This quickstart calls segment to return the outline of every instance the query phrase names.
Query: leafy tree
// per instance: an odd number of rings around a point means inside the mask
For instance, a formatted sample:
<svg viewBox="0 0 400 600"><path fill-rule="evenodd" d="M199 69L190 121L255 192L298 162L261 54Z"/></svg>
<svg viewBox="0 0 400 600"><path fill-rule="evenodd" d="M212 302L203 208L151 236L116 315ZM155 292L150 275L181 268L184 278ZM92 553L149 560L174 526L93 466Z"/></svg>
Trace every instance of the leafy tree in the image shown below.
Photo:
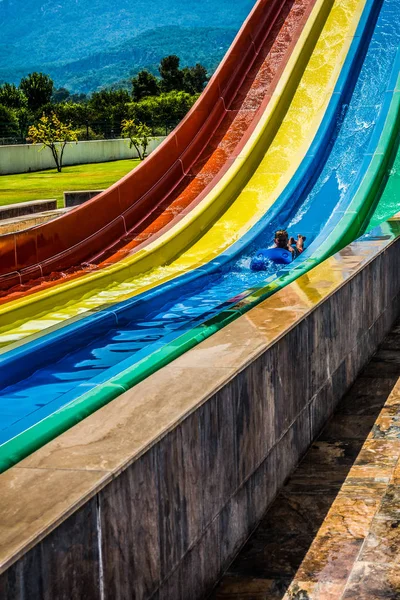
<svg viewBox="0 0 400 600"><path fill-rule="evenodd" d="M114 133L119 134L122 120L128 117L128 111L127 107L131 99L127 90L119 89L120 90L105 89L98 92L93 93L88 103L92 118L92 127L97 132L102 132L106 136Z"/></svg>
<svg viewBox="0 0 400 600"><path fill-rule="evenodd" d="M87 95L84 93L73 93L75 94L71 94L69 98L69 101L75 103L83 103L87 102Z"/></svg>
<svg viewBox="0 0 400 600"><path fill-rule="evenodd" d="M71 124L72 126L76 128L88 125L93 119L93 111L89 105L85 104L70 102L65 102L52 105L52 110L62 122Z"/></svg>
<svg viewBox="0 0 400 600"><path fill-rule="evenodd" d="M198 63L193 67L187 67L182 70L183 74L183 89L188 93L193 95L202 92L205 86L208 81L208 77L206 68Z"/></svg>
<svg viewBox="0 0 400 600"><path fill-rule="evenodd" d="M29 125L33 121L33 116L27 107L23 107L15 110L18 121L19 127L19 137L24 139L27 138Z"/></svg>
<svg viewBox="0 0 400 600"><path fill-rule="evenodd" d="M25 95L27 99L29 109L35 112L41 109L46 104L50 103L53 91L53 81L49 76L42 73L34 72L21 80L19 88Z"/></svg>
<svg viewBox="0 0 400 600"><path fill-rule="evenodd" d="M113 90L115 89L105 89L93 93L89 101L89 103L94 110L101 111L120 104L124 104L130 102L130 97L128 91L123 89Z"/></svg>
<svg viewBox="0 0 400 600"><path fill-rule="evenodd" d="M152 131L148 126L140 122L136 122L132 119L126 119L122 121L122 137L130 139L130 148L135 147L138 155L141 161L146 157L146 151L150 142L153 138L151 137Z"/></svg>
<svg viewBox="0 0 400 600"><path fill-rule="evenodd" d="M133 100L137 102L146 97L153 96L157 96L160 92L159 84L157 78L152 74L146 70L141 70L136 77L132 79L132 94Z"/></svg>
<svg viewBox="0 0 400 600"><path fill-rule="evenodd" d="M55 103L59 103L64 102L69 100L70 96L70 91L63 87L60 87L60 88L53 90L51 101Z"/></svg>
<svg viewBox="0 0 400 600"><path fill-rule="evenodd" d="M18 135L19 129L19 125L15 109L10 108L6 106L0 104L0 137L14 137Z"/></svg>
<svg viewBox="0 0 400 600"><path fill-rule="evenodd" d="M89 125L83 127L79 127L75 130L76 132L78 141L97 140L102 140L104 135L100 134L96 134L93 130Z"/></svg>
<svg viewBox="0 0 400 600"><path fill-rule="evenodd" d="M50 117L43 115L36 126L30 126L28 134L33 144L39 143L42 144L42 150L46 147L50 148L56 165L57 171L61 173L64 152L67 142L77 141L77 135L70 125L63 124L54 113Z"/></svg>
<svg viewBox="0 0 400 600"><path fill-rule="evenodd" d="M149 126L154 128L161 127L167 129L172 126L174 127L187 113L197 99L199 95L191 95L182 91L174 91L155 97L148 97L137 103L132 103L129 107L130 118L134 119L137 122L142 122Z"/></svg>
<svg viewBox="0 0 400 600"><path fill-rule="evenodd" d="M27 104L27 100L25 96L21 90L17 88L14 84L5 83L0 86L0 104L9 108L16 109L24 108Z"/></svg>
<svg viewBox="0 0 400 600"><path fill-rule="evenodd" d="M183 74L179 67L180 63L179 57L175 55L170 55L161 60L159 67L159 72L162 78L161 85L161 90L164 92L169 92L174 90L178 90L178 91L183 89Z"/></svg>

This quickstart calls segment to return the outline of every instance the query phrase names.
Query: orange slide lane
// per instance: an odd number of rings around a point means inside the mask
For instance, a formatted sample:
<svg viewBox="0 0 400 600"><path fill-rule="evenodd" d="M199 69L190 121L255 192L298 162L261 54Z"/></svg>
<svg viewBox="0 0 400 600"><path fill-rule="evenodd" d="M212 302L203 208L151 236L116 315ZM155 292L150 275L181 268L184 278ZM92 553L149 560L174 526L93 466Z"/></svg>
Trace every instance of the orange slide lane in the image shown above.
<svg viewBox="0 0 400 600"><path fill-rule="evenodd" d="M1 304L78 277L100 267L114 263L142 247L162 234L203 200L230 167L250 137L271 97L316 0L259 0L205 91L188 115L163 144L140 166L104 193L60 218L23 232L4 236L0 241L0 249L5 259L0 270ZM69 229L72 223L75 227L75 237L88 227L94 232L69 247ZM168 154L173 153L186 136L187 145L168 169ZM212 109L210 101L216 89L220 92ZM107 212L106 225L101 226L103 212ZM159 164L164 160L164 173ZM82 266L84 260L91 263ZM65 251L56 251L64 246ZM126 208L117 212L125 204Z"/></svg>

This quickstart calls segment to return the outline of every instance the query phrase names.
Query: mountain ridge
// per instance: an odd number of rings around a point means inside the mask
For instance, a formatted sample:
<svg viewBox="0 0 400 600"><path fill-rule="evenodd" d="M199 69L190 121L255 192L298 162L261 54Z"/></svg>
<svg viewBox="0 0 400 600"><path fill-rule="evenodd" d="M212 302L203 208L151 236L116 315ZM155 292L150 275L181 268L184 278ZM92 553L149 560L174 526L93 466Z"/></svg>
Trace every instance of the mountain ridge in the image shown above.
<svg viewBox="0 0 400 600"><path fill-rule="evenodd" d="M194 0L155 0L150 4L145 0L116 0L111 7L107 0L58 0L54 2L39 0L0 0L0 20L2 24L2 41L0 45L0 81L19 82L20 78L33 70L41 70L52 76L57 86L65 86L74 91L91 91L105 85L112 85L135 74L142 68L147 67L154 72L160 59L167 54L175 53L182 57L182 66L202 61L208 69L213 70L221 59L237 31L254 4L254 0L221 0L217 3L212 0L203 0L202 4Z"/></svg>

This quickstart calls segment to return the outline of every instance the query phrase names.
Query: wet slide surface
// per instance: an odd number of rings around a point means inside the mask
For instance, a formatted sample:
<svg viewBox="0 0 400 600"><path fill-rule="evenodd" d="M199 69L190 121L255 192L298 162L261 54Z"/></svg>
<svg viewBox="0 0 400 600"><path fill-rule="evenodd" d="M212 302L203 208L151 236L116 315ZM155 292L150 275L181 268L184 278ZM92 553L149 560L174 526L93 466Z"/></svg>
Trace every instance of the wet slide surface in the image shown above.
<svg viewBox="0 0 400 600"><path fill-rule="evenodd" d="M199 202L223 175L238 155L258 121L275 88L287 60L316 0L275 0L268 2L261 0L241 31L238 38L200 100L183 124L171 135L164 148L150 156L142 166L86 206L80 207L67 216L19 235L5 237L0 241L4 256L10 254L12 249L21 245L21 257L15 264L5 261L0 268L0 287L12 288L2 292L3 301L13 299L33 290L47 288L58 282L78 277L107 259L107 264L114 263L163 231ZM111 203L123 206L118 196L124 195L123 234L116 235L118 227L108 231L93 232L84 240L78 243L70 231L70 227L82 232L93 220L93 210L108 214ZM73 267L78 256L91 262L91 266L83 270L73 268L72 273L56 271L60 268ZM168 150L173 155L179 145L178 169L174 171L165 155ZM29 248L32 256L41 257L41 271L33 267L31 256L26 254ZM60 253L60 244L71 249L71 254L62 258L51 255ZM258 55L252 53L249 33L259 47ZM165 173L160 172L160 164L165 164ZM26 249L24 261L22 249L25 245ZM225 84L225 91L217 89ZM104 215L102 228L107 221ZM60 231L65 239L60 241ZM188 145L185 156L185 140ZM146 177L145 185L140 182ZM31 248L36 244L36 252ZM17 270L21 273L10 273Z"/></svg>
<svg viewBox="0 0 400 600"><path fill-rule="evenodd" d="M252 250L250 245L222 271L215 272L207 281L200 278L191 286L179 288L179 298L158 298L155 302L147 301L128 307L121 306L118 312L119 327L111 327L104 321L99 329L92 322L87 331L63 341L63 352L70 352L55 364L54 348L48 348L50 361L23 382L14 384L3 390L1 399L10 410L25 407L33 411L29 414L10 415L8 430L2 432L3 438L17 435L59 408L86 394L78 402L87 401L90 388L96 394L103 382L111 382L102 391L114 397L122 391L129 380L128 371L147 355L165 347L198 323L222 309L224 300L228 306L234 304L233 293L237 297L252 284L261 286L260 274L253 274L247 269ZM292 222L309 213L322 183L331 181L333 164L337 164L337 154L346 139L347 159L341 162L334 174L339 194L334 202L340 203L345 196L341 191L350 189L350 183L346 186L346 179L354 178L354 169L360 165L360 159L370 146L377 125L382 121L385 91L391 79L398 42L391 26L397 18L395 2L388 0L384 4L368 50L363 60L356 87L351 90L348 111L340 114L330 150L312 190L303 193L300 202L287 217ZM371 97L376 110L367 127L360 127L360 115ZM314 213L320 220L311 233L315 238L329 220L333 206L325 206L325 221L320 212ZM377 56L381 57L382 68L378 71L374 66ZM19 368L19 376L24 376L23 369ZM43 398L49 399L48 404L43 405ZM268 234L269 223L262 235ZM159 366L163 363L159 355Z"/></svg>
<svg viewBox="0 0 400 600"><path fill-rule="evenodd" d="M17 301L0 307L1 322L0 343L4 346L36 333L43 333L45 329L130 297L171 279L184 272L205 264L219 255L257 223L274 203L288 183L307 152L324 115L349 48L364 5L364 0L344 0L333 4L324 0L316 5L307 25L307 32L294 62L289 69L291 74L286 81L286 87L282 85L265 112L254 140L238 160L240 180L250 177L240 193L230 202L238 187L237 181L228 179L207 206L188 216L166 242L150 244L145 250L108 268L51 291L37 294L21 302ZM252 176L249 164L258 163ZM156 268L150 268L156 263L162 263ZM188 249L182 253L182 246ZM309 41L310 31L313 35Z"/></svg>
<svg viewBox="0 0 400 600"><path fill-rule="evenodd" d="M400 211L400 149L399 147L395 159L391 168L390 175L381 198L372 213L366 228L367 232L368 232L387 220L389 217L393 216ZM398 91L400 94L400 85Z"/></svg>

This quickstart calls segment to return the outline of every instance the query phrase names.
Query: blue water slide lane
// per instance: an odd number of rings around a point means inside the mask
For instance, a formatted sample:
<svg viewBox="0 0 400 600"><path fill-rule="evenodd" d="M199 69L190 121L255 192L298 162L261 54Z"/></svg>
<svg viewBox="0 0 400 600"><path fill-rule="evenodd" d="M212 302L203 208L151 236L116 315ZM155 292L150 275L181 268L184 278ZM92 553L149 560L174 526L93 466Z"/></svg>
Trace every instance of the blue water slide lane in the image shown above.
<svg viewBox="0 0 400 600"><path fill-rule="evenodd" d="M262 287L291 270L285 268L271 274L269 278L256 279L257 285L246 289L249 277L248 268L242 271L240 293L228 297L227 301L207 306L200 316L195 309L191 320L187 313L170 330L156 313L160 304L165 312L176 300L177 290L182 298L193 297L193 292L206 293L202 275L207 275L207 285L221 281L221 268L240 255L251 245L257 247L259 235L265 236L265 228L299 214L310 189L310 179L314 185L329 154L328 140L338 133L338 122L343 126L342 110L354 88L359 67L365 56L365 45L374 27L380 3L370 0L367 5L324 120L307 156L293 180L274 206L252 230L221 256L204 267L129 301L113 306L112 310L103 311L2 355L0 365L5 378L2 384L5 395L0 398L0 413L9 416L0 435L0 443L12 437L100 384L111 380L133 364L145 359L151 352L160 351L170 342L178 343L177 337L222 310L231 309L240 300L261 291ZM372 156L384 124L386 105L386 98L371 135L365 158L354 182L336 205L336 214L343 213L369 164L367 158ZM62 358L62 366L68 359L67 353L76 351L76 346L85 344L92 356L99 352L100 363L95 370L89 361L81 360L78 369L76 359L72 357L71 373L62 373L56 378L51 365L34 375L32 383L28 381L30 374L47 362ZM102 369L101 363L110 364L102 355L107 349L104 336L108 339L118 326L122 328L118 333L117 340L124 345L124 337L130 336L130 355L123 361L118 360L110 367ZM328 216L326 225L320 234L326 236L336 222L336 216L329 218L332 206L326 205L325 212ZM319 237L314 235L314 241L304 254L294 265L298 270L299 264L310 257ZM148 307L160 321L153 319L150 332L139 328L152 317ZM49 392L49 384L52 388L52 401L43 403L43 396ZM133 315L140 334L126 328L132 326ZM377 42L380 32L375 30L370 46ZM399 68L398 55L392 69L397 75ZM17 384L15 389L4 389L25 378L27 382ZM190 293L184 294L183 284L191 284ZM318 213L310 210L313 220L318 220ZM102 346L88 347L101 340ZM114 340L113 351L118 354L118 348ZM137 344L137 348L132 348L132 340ZM232 310L232 319L238 312ZM390 82L384 89L390 89Z"/></svg>
<svg viewBox="0 0 400 600"><path fill-rule="evenodd" d="M371 35L381 4L381 0L368 0L364 10L334 91L323 120L307 153L295 174L273 206L268 210L263 219L257 222L249 231L222 254L205 265L154 288L140 295L97 312L45 335L34 341L19 345L15 350L8 351L7 348L0 351L0 368L7 367L7 372L2 382L3 386L17 380L22 374L18 369L15 378L12 365L29 356L29 367L32 371L40 367L43 361L43 352L51 346L55 349L62 346L62 354L69 352L75 344L75 337L78 333L88 339L93 335L93 339L111 327L118 324L118 315L129 309L137 308L161 295L165 298L168 292L191 282L203 275L210 275L220 267L232 260L258 236L263 233L266 223L279 218L284 221L294 204L314 178L319 166L322 162L327 146L336 126L338 115L348 90L352 86L357 65L363 50L363 41Z"/></svg>

